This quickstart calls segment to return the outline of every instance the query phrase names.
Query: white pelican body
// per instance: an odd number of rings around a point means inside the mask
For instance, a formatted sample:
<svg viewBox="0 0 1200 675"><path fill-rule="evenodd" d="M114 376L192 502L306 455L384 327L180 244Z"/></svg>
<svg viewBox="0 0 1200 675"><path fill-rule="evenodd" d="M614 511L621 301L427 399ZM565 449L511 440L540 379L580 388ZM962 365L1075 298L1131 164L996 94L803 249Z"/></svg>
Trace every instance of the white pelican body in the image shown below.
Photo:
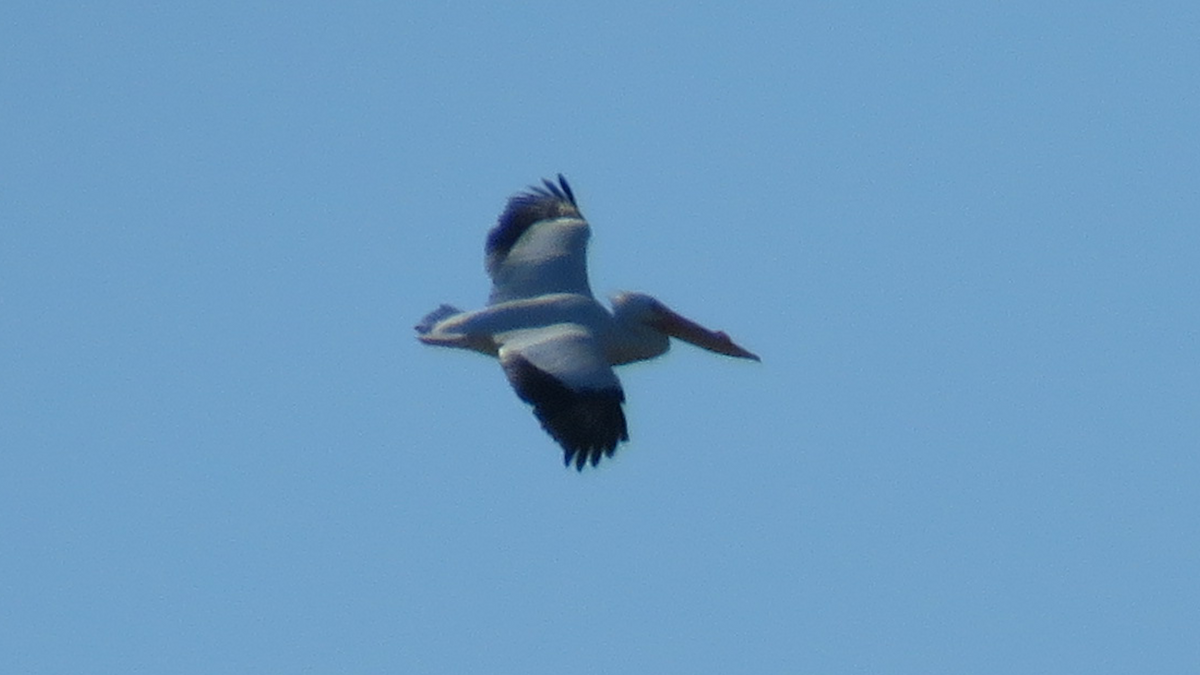
<svg viewBox="0 0 1200 675"><path fill-rule="evenodd" d="M466 313L444 304L417 324L418 339L427 344L468 349L497 357L519 398L532 405L541 425L564 448L564 462L581 470L589 462L595 466L603 455L611 456L619 442L629 440L623 409L624 394L612 367L659 356L668 350L672 336L721 354L757 360L757 356L733 343L724 333L708 330L680 316L649 295L625 292L614 296L612 313L593 298L587 281L586 248L590 230L565 179L559 174L557 184L551 182L512 197L487 241L487 269L494 283L487 308Z"/></svg>

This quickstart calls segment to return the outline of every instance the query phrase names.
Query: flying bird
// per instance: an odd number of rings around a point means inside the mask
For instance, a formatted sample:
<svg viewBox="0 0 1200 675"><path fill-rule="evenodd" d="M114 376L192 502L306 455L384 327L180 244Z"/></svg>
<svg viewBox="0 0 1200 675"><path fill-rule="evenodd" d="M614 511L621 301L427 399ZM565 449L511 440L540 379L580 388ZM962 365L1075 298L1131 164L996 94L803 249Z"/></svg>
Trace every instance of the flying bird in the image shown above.
<svg viewBox="0 0 1200 675"><path fill-rule="evenodd" d="M557 183L548 180L512 197L485 241L486 269L493 282L487 308L466 312L445 304L424 317L415 327L420 342L431 345L466 349L497 357L518 398L531 405L542 427L563 447L565 465L581 470L589 461L594 467L604 455L611 457L619 443L630 438L622 405L626 397L612 367L657 357L669 350L671 336L720 354L759 361L759 357L734 343L725 333L704 328L643 293L620 292L611 299L611 312L594 298L587 278L586 251L590 228L566 179L559 173Z"/></svg>

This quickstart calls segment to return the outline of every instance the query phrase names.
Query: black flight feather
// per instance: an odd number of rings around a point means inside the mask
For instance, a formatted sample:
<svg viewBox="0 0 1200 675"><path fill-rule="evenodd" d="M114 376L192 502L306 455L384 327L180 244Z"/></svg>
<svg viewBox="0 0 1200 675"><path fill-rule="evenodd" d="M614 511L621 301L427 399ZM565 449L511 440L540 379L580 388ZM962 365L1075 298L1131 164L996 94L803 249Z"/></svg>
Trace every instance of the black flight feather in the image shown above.
<svg viewBox="0 0 1200 675"><path fill-rule="evenodd" d="M487 239L485 251L489 260L504 258L524 233L534 224L543 220L567 217L581 217L573 192L564 176L558 173L558 183L543 179L544 187L532 186L527 190L510 198L495 227L490 231Z"/></svg>
<svg viewBox="0 0 1200 675"><path fill-rule="evenodd" d="M533 406L535 415L543 427L564 449L564 463L581 471L589 461L594 467L603 456L612 456L618 443L628 440L627 422L622 409L624 395L620 388L573 390L548 373L539 369L526 359L518 356L505 361L504 368L519 397Z"/></svg>

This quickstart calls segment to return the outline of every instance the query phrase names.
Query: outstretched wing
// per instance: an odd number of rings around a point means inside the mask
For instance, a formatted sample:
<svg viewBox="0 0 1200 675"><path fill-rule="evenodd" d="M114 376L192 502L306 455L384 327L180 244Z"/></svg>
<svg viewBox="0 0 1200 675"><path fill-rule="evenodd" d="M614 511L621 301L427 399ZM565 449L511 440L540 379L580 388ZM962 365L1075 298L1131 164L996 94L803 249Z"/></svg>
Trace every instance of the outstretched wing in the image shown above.
<svg viewBox="0 0 1200 675"><path fill-rule="evenodd" d="M565 178L559 173L557 183L548 180L510 198L496 225L489 233L486 245L486 268L493 281L489 304L555 293L574 293L591 296L586 267L586 252L590 229L579 209L572 191Z"/></svg>
<svg viewBox="0 0 1200 675"><path fill-rule="evenodd" d="M628 440L627 424L622 408L624 396L620 383L592 335L581 325L564 323L536 329L517 331L503 336L498 356L510 383L520 398L533 406L535 415L543 427L564 449L564 463L580 470L589 462L594 466L606 455L611 457L619 443Z"/></svg>

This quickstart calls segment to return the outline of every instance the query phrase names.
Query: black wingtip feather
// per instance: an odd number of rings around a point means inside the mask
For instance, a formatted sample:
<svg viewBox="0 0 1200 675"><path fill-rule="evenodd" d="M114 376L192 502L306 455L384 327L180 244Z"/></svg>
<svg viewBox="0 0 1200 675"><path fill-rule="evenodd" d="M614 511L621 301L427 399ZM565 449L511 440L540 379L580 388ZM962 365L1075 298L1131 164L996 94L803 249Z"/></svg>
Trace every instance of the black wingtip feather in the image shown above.
<svg viewBox="0 0 1200 675"><path fill-rule="evenodd" d="M558 174L558 184L543 178L543 186L532 186L525 191L517 194L510 198L495 227L490 231L486 245L486 252L489 257L503 257L508 253L524 233L534 224L542 220L566 217L581 217L573 192L563 174Z"/></svg>
<svg viewBox="0 0 1200 675"><path fill-rule="evenodd" d="M611 458L615 455L616 443L611 447L577 448L573 449L564 447L564 465L569 467L574 463L576 469L580 472L589 464L594 467L598 465L601 459L606 456ZM622 434L617 442L629 440L627 434Z"/></svg>
<svg viewBox="0 0 1200 675"><path fill-rule="evenodd" d="M568 202L573 205L577 206L573 192L563 174L557 174L558 184L548 179L543 179L542 182L546 189L535 186L531 186L531 190L546 196L552 196L562 201Z"/></svg>
<svg viewBox="0 0 1200 675"><path fill-rule="evenodd" d="M577 206L576 199L570 186L563 174L559 173L557 176L560 185L563 192L570 203Z"/></svg>
<svg viewBox="0 0 1200 675"><path fill-rule="evenodd" d="M576 391L569 388L553 376L539 369L526 359L518 357L504 364L519 397L534 406L534 412L541 425L563 448L565 466L573 464L579 472L589 463L595 467L604 456L612 457L618 444L628 440L627 424L622 407L624 396L620 388Z"/></svg>

